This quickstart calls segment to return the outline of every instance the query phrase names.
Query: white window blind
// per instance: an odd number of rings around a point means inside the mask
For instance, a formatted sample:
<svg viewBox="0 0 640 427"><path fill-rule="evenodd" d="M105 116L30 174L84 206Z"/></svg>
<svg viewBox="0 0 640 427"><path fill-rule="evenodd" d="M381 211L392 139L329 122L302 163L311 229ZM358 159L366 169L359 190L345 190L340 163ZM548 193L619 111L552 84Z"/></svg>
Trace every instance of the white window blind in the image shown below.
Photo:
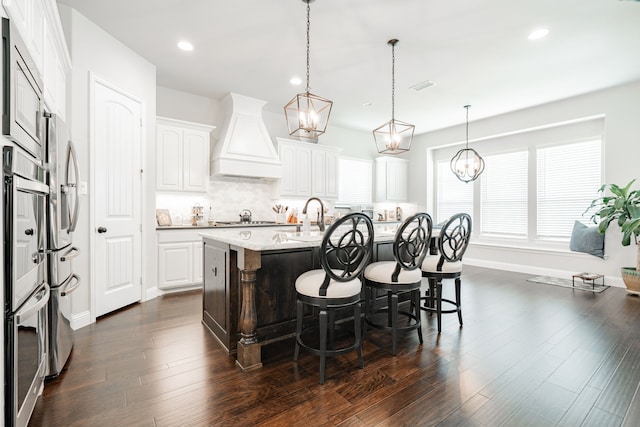
<svg viewBox="0 0 640 427"><path fill-rule="evenodd" d="M480 207L481 219L480 232L484 235L498 235L504 237L527 237L528 223L528 150L485 156L485 170L481 176L481 196Z"/></svg>
<svg viewBox="0 0 640 427"><path fill-rule="evenodd" d="M372 179L373 162L369 160L344 158L340 157L338 161L339 175L338 198L338 203L351 204L372 204Z"/></svg>
<svg viewBox="0 0 640 427"><path fill-rule="evenodd" d="M458 213L469 213L473 218L473 182L465 183L456 178L449 165L449 160L445 161L439 161L437 164L437 211L435 221L439 223L445 220L451 216Z"/></svg>
<svg viewBox="0 0 640 427"><path fill-rule="evenodd" d="M575 220L586 220L582 215L585 210L598 195L597 191L601 184L601 141L598 139L537 149L537 236L543 238L563 238L570 237L573 226Z"/></svg>

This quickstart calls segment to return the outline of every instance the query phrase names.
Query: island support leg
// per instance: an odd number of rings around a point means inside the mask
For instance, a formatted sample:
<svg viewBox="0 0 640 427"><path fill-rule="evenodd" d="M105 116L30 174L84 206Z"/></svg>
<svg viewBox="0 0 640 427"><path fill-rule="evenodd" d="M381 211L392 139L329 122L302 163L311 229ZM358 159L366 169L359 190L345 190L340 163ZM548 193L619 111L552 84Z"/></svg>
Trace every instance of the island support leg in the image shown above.
<svg viewBox="0 0 640 427"><path fill-rule="evenodd" d="M261 345L258 340L256 332L257 324L257 314L255 302L256 278L256 272L261 266L261 253L245 249L238 253L238 266L240 270L240 278L242 294L241 304L240 321L239 325L241 334L241 337L238 343L236 364L244 371L262 367L261 356Z"/></svg>

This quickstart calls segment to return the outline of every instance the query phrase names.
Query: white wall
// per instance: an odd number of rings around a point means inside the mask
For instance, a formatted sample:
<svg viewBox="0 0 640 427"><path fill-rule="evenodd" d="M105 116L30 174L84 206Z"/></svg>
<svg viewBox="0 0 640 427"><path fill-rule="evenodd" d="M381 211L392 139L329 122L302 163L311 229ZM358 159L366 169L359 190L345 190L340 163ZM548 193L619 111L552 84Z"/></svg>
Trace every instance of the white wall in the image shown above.
<svg viewBox="0 0 640 427"><path fill-rule="evenodd" d="M160 86L158 85L156 93L156 110L158 116L167 117L187 121L220 127L219 118L225 114L221 109L221 105L220 101L210 98L180 91Z"/></svg>
<svg viewBox="0 0 640 427"><path fill-rule="evenodd" d="M601 114L605 116L604 157L604 183L625 184L634 178L640 178L640 120L638 114L640 110L640 81L482 120L470 122L470 136L473 140ZM579 271L592 271L606 274L608 280L620 285L619 267L635 265L636 247L621 247L619 230L609 229L605 241L605 251L607 256L605 260L583 254L542 252L497 247L475 246L470 247L466 257L467 262L535 274L549 273L566 276ZM433 177L432 165L428 161L430 148L447 145L464 141L464 124L417 136L412 147L412 156L406 156L410 162L410 199L418 204L420 209L433 211L432 189ZM474 109L479 110L483 107L477 105Z"/></svg>
<svg viewBox="0 0 640 427"><path fill-rule="evenodd" d="M143 243L143 251L155 251L155 213L153 207L155 203L155 130L156 104L156 79L155 66L112 37L75 10L63 5L58 6L73 65L68 93L71 104L71 127L70 136L75 142L80 165L81 180L90 183L91 175L89 168L90 161L89 144L89 74L92 73L143 100L143 134L145 138L142 159L145 172L142 191L143 197L143 235L148 237ZM92 197L104 197L98 194L81 197L81 208L78 228L74 235L74 243L81 249L81 256L74 263L74 268L82 280L82 285L72 296L72 310L74 318L74 327L82 326L91 321L91 293L93 286L91 282L90 260L93 255L90 251L90 239L93 233L90 227L90 211ZM157 271L155 257L143 257L143 276L145 284L157 282Z"/></svg>

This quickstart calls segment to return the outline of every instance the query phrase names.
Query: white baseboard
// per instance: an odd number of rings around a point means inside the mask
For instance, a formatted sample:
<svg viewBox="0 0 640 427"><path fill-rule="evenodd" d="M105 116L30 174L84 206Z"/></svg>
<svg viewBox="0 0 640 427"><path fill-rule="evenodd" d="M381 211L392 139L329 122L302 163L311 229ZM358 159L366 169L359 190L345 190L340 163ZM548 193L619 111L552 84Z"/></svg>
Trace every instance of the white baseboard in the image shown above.
<svg viewBox="0 0 640 427"><path fill-rule="evenodd" d="M502 262L482 260L470 258L464 258L464 263L468 265L515 272L536 275L563 278L570 278L577 273L563 270L551 269L527 265L506 263ZM621 278L617 277L605 276L605 285L626 288Z"/></svg>
<svg viewBox="0 0 640 427"><path fill-rule="evenodd" d="M158 287L156 285L155 287L147 289L146 290L143 297L143 302L145 302L153 299L162 294Z"/></svg>
<svg viewBox="0 0 640 427"><path fill-rule="evenodd" d="M167 294L176 293L194 290L200 289L204 289L202 284L193 284L195 285L182 286L173 288L169 288L165 289L156 288L157 292L156 296L159 296Z"/></svg>
<svg viewBox="0 0 640 427"><path fill-rule="evenodd" d="M91 318L90 311L85 311L80 313L73 315L70 320L70 325L73 330L76 330L91 324Z"/></svg>

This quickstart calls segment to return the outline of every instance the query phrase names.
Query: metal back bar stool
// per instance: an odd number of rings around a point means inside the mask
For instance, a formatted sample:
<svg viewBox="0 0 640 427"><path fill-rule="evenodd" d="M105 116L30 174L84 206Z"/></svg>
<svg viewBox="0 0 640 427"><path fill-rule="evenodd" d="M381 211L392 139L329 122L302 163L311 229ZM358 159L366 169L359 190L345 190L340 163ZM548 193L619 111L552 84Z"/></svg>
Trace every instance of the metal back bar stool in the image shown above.
<svg viewBox="0 0 640 427"><path fill-rule="evenodd" d="M361 297L362 285L361 276L371 257L373 246L373 226L369 217L361 213L352 213L341 218L331 225L325 233L319 252L320 263L322 268L305 272L297 278L295 284L297 296L297 322L294 361L298 360L300 347L320 356L320 383L325 384L326 357L345 353L356 350L358 355L359 368L363 368L361 341ZM335 310L346 307L353 307L354 325L354 342L347 347L327 349L327 329L333 335ZM304 305L312 306L318 310L318 325L310 325L303 329ZM319 346L314 347L311 340L306 339L311 331L319 331Z"/></svg>
<svg viewBox="0 0 640 427"><path fill-rule="evenodd" d="M437 245L439 253L425 258L421 268L423 277L428 278L429 288L422 299L426 302L420 309L437 313L437 321L438 333L441 333L441 313L457 313L460 325L463 326L461 307L461 298L460 293L462 265L462 258L468 246L472 228L471 217L466 212L451 216L445 223L441 229ZM442 298L442 279L455 279L455 300ZM453 305L453 309L442 310L442 301Z"/></svg>
<svg viewBox="0 0 640 427"><path fill-rule="evenodd" d="M398 331L417 329L420 343L423 343L420 318L420 289L422 278L420 268L429 248L429 244L432 230L432 219L427 213L418 213L404 220L396 232L393 248L395 261L381 261L369 264L364 272L365 284L366 313L365 318L367 325L380 329L391 332L392 336L392 354L396 355L397 351ZM410 311L398 310L398 295L410 291L411 302ZM387 306L378 309L374 309L378 289L385 292L387 299ZM376 313L387 312L386 324L379 323L374 318ZM399 315L405 315L409 323L405 326L399 326Z"/></svg>

